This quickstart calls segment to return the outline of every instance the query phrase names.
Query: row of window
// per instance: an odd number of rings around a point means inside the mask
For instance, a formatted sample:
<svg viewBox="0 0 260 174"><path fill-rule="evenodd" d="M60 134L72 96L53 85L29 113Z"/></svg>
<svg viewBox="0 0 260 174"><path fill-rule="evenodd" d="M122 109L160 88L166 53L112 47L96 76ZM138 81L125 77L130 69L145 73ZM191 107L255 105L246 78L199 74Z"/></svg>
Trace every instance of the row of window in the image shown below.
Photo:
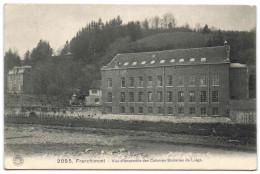
<svg viewBox="0 0 260 174"><path fill-rule="evenodd" d="M16 84L18 85L15 84L11 85L13 84L9 84L9 91L17 91L15 90L22 91L23 89L23 85Z"/></svg>
<svg viewBox="0 0 260 174"><path fill-rule="evenodd" d="M207 108L205 107L201 107L200 110L200 115L207 115ZM195 107L190 107L189 109L189 113L190 115L194 115L196 114L196 110ZM212 115L219 115L218 107L213 107L212 110ZM172 115L173 113L173 107L167 107L166 113L168 114L166 115ZM164 114L164 108L162 107L158 107L157 110L157 114L162 115L160 114ZM178 113L179 115L184 114L184 107L178 107ZM121 106L120 108L120 112L121 114L125 114L126 112L126 108L125 106ZM149 114L153 114L154 113L153 109L155 109L152 107L148 107L147 109L147 113ZM129 112L130 114L134 114L135 112L135 107L130 106L129 108ZM142 107L138 107L137 110L139 114L143 114L144 112L144 108ZM110 113L112 113L112 106L108 106L107 108L107 112Z"/></svg>
<svg viewBox="0 0 260 174"><path fill-rule="evenodd" d="M212 102L219 102L219 91L212 91ZM200 94L200 102L207 102L207 91L201 91ZM189 91L189 102L195 102L196 94L196 92L194 91ZM166 101L169 102L173 102L173 93L172 91L168 91L166 95ZM178 102L184 102L184 91L178 91ZM137 101L140 102L144 102L144 92L138 92ZM162 91L158 91L157 94L157 102L163 102L163 93ZM126 93L124 92L120 92L120 102L126 102ZM135 93L133 92L129 92L129 102L134 102L135 100ZM147 95L147 101L149 102L153 102L153 92L148 92ZM107 95L107 102L112 102L113 99L112 92L108 92Z"/></svg>
<svg viewBox="0 0 260 174"><path fill-rule="evenodd" d="M20 75L9 75L9 81L22 80L22 74L18 74Z"/></svg>
<svg viewBox="0 0 260 174"><path fill-rule="evenodd" d="M214 86L219 86L219 75L216 74L212 76L213 87ZM167 75L166 78L166 86L173 86L173 76L171 75ZM203 86L207 85L207 74L206 76L205 74L200 76L200 85ZM195 75L191 75L190 77L189 75L189 85L193 86L197 85L195 83L196 79ZM184 86L184 76L178 76L177 82L177 86ZM141 75L139 78L138 76L137 86L139 87L143 87L144 85L144 79ZM163 77L161 76L157 76L157 86L163 86ZM129 87L134 87L135 85L135 81L134 77L129 77ZM152 76L148 76L147 81L147 86L153 86L153 78ZM121 87L126 87L126 81L125 77L122 77L121 80ZM108 88L112 88L112 78L109 78L108 81Z"/></svg>
<svg viewBox="0 0 260 174"><path fill-rule="evenodd" d="M202 62L205 62L206 60L206 58L200 58L201 63ZM195 58L190 58L189 61L191 62L195 62ZM147 62L148 61L143 61L142 60L141 65L145 65ZM165 60L159 60L161 61L158 63L163 64L165 63ZM126 62L122 65L126 66L129 65L129 62ZM175 59L171 59L170 62L170 63L174 63L175 61ZM179 62L184 62L184 60L182 57L180 60L179 58ZM155 60L150 61L150 64L154 64L155 62ZM137 62L133 62L132 64L133 66L137 65Z"/></svg>

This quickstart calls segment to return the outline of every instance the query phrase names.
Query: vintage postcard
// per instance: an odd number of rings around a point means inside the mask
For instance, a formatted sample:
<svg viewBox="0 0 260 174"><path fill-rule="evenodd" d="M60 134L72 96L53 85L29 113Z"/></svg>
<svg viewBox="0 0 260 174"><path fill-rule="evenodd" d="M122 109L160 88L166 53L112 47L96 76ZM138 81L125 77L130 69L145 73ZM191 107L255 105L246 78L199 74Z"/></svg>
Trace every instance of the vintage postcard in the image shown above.
<svg viewBox="0 0 260 174"><path fill-rule="evenodd" d="M5 169L121 169L200 170L257 170L256 125L256 7L243 5L140 5L26 4L4 4L4 157Z"/></svg>

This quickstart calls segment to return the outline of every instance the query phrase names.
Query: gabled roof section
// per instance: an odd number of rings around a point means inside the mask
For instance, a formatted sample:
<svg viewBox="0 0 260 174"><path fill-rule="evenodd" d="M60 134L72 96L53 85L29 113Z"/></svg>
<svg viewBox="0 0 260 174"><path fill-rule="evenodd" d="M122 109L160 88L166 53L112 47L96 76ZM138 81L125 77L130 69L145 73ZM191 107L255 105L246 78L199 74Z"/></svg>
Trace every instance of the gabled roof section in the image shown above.
<svg viewBox="0 0 260 174"><path fill-rule="evenodd" d="M213 63L229 63L229 54L230 46L217 46L215 47L206 47L198 48L184 49L170 50L150 52L131 53L121 54L117 54L113 59L108 65L103 67L102 70L109 69L115 69L120 68L124 69L128 68L147 67L165 66L182 65L202 64ZM130 62L127 66L123 66L126 62ZM192 57L195 61L189 61ZM159 63L163 60L166 61L163 63ZM136 65L133 65L133 62L137 62ZM141 63L145 61L145 65ZM151 64L152 61L156 61ZM206 61L201 61L202 59Z"/></svg>
<svg viewBox="0 0 260 174"><path fill-rule="evenodd" d="M91 85L90 88L91 89L101 89L101 84L102 84L101 80L94 80Z"/></svg>

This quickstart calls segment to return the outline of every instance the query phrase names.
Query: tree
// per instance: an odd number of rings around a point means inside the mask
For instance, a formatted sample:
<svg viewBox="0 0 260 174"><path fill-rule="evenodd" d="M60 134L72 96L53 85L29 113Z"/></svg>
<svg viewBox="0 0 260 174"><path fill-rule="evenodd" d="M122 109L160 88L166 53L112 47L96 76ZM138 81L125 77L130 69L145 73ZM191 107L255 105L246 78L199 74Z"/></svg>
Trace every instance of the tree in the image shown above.
<svg viewBox="0 0 260 174"><path fill-rule="evenodd" d="M197 23L195 27L195 31L200 32L201 32L202 28L201 30L201 26L200 23Z"/></svg>
<svg viewBox="0 0 260 174"><path fill-rule="evenodd" d="M28 49L24 55L24 59L22 63L24 65L31 65L31 55L29 50Z"/></svg>
<svg viewBox="0 0 260 174"><path fill-rule="evenodd" d="M213 37L214 43L217 45L223 45L224 43L224 37L221 30L219 29L215 35Z"/></svg>
<svg viewBox="0 0 260 174"><path fill-rule="evenodd" d="M7 74L9 70L13 68L15 66L21 66L21 60L17 52L15 50L14 52L10 49L5 53L4 60L4 70L5 74Z"/></svg>
<svg viewBox="0 0 260 174"><path fill-rule="evenodd" d="M169 30L173 30L173 26L171 22L169 22L168 27Z"/></svg>
<svg viewBox="0 0 260 174"><path fill-rule="evenodd" d="M70 50L70 46L68 40L67 40L64 46L60 52L61 57L62 56L66 55L70 52L69 48Z"/></svg>
<svg viewBox="0 0 260 174"><path fill-rule="evenodd" d="M32 63L34 64L38 62L43 61L50 57L51 57L52 53L53 55L53 50L50 46L48 42L49 41L46 41L40 40L38 44L37 43L37 47L32 50L31 57Z"/></svg>
<svg viewBox="0 0 260 174"><path fill-rule="evenodd" d="M176 26L176 20L172 13L167 13L163 15L163 24L165 29L167 29L169 27L169 23L171 23L171 25L174 29Z"/></svg>
<svg viewBox="0 0 260 174"><path fill-rule="evenodd" d="M153 22L155 29L158 29L160 18L157 16L156 16L153 18Z"/></svg>
<svg viewBox="0 0 260 174"><path fill-rule="evenodd" d="M208 27L207 23L202 30L202 34L210 34L211 31L210 30Z"/></svg>
<svg viewBox="0 0 260 174"><path fill-rule="evenodd" d="M138 20L137 22L131 21L132 22L128 22L127 26L128 32L129 37L130 35L131 41L134 41L140 38L142 33L141 32L141 28L140 23Z"/></svg>
<svg viewBox="0 0 260 174"><path fill-rule="evenodd" d="M149 25L147 17L142 23L142 28L147 31L149 30Z"/></svg>

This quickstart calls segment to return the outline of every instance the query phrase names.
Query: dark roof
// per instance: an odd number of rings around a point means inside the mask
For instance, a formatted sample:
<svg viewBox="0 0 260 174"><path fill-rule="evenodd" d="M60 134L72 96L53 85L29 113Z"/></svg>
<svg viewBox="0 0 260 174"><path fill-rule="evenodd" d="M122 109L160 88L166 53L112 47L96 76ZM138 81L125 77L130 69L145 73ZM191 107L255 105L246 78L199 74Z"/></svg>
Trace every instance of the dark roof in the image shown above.
<svg viewBox="0 0 260 174"><path fill-rule="evenodd" d="M170 50L150 52L131 53L121 54L117 54L110 63L102 68L103 70L107 69L118 68L127 68L148 67L163 66L168 65L166 66L175 65L199 64L216 63L222 63L229 62L229 54L230 46L217 46L215 47L208 47L198 48L184 49Z"/></svg>
<svg viewBox="0 0 260 174"><path fill-rule="evenodd" d="M90 88L91 89L101 89L101 80L94 80L91 85Z"/></svg>

